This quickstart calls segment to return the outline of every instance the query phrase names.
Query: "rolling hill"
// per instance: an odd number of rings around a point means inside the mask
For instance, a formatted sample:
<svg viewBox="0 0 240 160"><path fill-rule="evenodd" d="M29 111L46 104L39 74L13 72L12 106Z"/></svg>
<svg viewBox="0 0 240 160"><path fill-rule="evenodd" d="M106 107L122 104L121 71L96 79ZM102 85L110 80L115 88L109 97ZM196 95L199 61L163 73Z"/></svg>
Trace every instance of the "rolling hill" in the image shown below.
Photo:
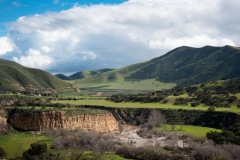
<svg viewBox="0 0 240 160"><path fill-rule="evenodd" d="M234 78L240 76L240 49L235 47L228 46L220 47L215 47L208 46L201 48L181 47L171 51L163 56L156 58L144 63L144 64L140 69L125 78L132 79L143 79L156 78L164 82L169 82L176 83L182 85L186 85L199 83L217 80L224 79Z"/></svg>
<svg viewBox="0 0 240 160"><path fill-rule="evenodd" d="M175 83L179 85L187 85L212 81L217 80L233 78L240 76L240 48L230 46L218 47L207 46L200 48L195 48L183 46L175 49L169 52L164 55L145 62L140 63L131 65L123 68L116 69L105 72L98 72L98 74L88 74L88 76L82 76L84 72L79 72L75 74L76 76L70 76L72 80L79 79L73 83L101 83L123 81L130 81L152 79L156 79L162 82L171 83Z"/></svg>
<svg viewBox="0 0 240 160"><path fill-rule="evenodd" d="M63 80L71 80L82 79L94 76L100 76L105 73L113 70L114 69L110 69L106 68L107 69L92 70L84 71L80 71L73 74L69 76L65 76L65 75L60 73L56 75L55 76Z"/></svg>
<svg viewBox="0 0 240 160"><path fill-rule="evenodd" d="M28 68L14 62L2 59L0 59L0 89L2 90L6 89L11 90L16 90L20 91L27 90L52 90L72 89L72 85L54 76L47 72L38 69Z"/></svg>

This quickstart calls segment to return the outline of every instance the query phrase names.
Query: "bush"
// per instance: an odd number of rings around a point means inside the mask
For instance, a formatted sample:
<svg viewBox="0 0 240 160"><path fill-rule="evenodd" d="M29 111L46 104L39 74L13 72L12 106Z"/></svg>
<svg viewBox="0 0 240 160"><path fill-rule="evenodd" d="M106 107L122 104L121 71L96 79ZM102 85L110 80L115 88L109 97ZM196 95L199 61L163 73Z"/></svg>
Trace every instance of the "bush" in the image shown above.
<svg viewBox="0 0 240 160"><path fill-rule="evenodd" d="M165 153L162 153L162 152L151 147L139 147L141 148L125 146L124 147L120 147L115 153L125 158L135 159L142 160L154 160L165 159L169 159L169 155Z"/></svg>
<svg viewBox="0 0 240 160"><path fill-rule="evenodd" d="M198 102L193 102L191 103L191 107L196 107L201 104L199 103L201 102L196 101Z"/></svg>
<svg viewBox="0 0 240 160"><path fill-rule="evenodd" d="M148 120L146 124L146 126L150 129L151 129L158 126L162 124L165 124L166 122L165 116L159 111L157 110L151 110L149 115Z"/></svg>
<svg viewBox="0 0 240 160"><path fill-rule="evenodd" d="M238 108L240 108L240 100L239 103L237 105Z"/></svg>
<svg viewBox="0 0 240 160"><path fill-rule="evenodd" d="M231 159L230 156L232 156L227 153L229 152L224 152L223 150L219 150L217 147L211 146L202 146L204 147L200 147L196 149L196 151L193 156L195 160L226 160Z"/></svg>
<svg viewBox="0 0 240 160"><path fill-rule="evenodd" d="M164 104L168 103L168 100L166 99L165 98L162 102L162 104Z"/></svg>
<svg viewBox="0 0 240 160"><path fill-rule="evenodd" d="M4 149L0 147L0 158L2 158L6 156L6 153Z"/></svg>
<svg viewBox="0 0 240 160"><path fill-rule="evenodd" d="M168 154L167 152L163 152L161 151L163 150L152 147L135 147L125 146L118 148L119 149L115 153L125 158L135 159L142 160L159 160L163 159L174 160L181 160L186 159L185 157L179 154L173 153L175 154Z"/></svg>
<svg viewBox="0 0 240 160"><path fill-rule="evenodd" d="M233 132L229 131L225 131L221 132L211 131L212 132L208 132L206 136L207 138L212 140L217 144L225 144L229 143L236 144L240 145L240 137L234 134Z"/></svg>
<svg viewBox="0 0 240 160"><path fill-rule="evenodd" d="M240 148L238 145L228 144L220 145L216 145L211 143L207 143L197 144L196 143L191 146L194 151L192 155L193 156L192 159L199 160L234 160L239 159L240 155Z"/></svg>
<svg viewBox="0 0 240 160"><path fill-rule="evenodd" d="M181 98L177 98L174 102L173 105L183 105L187 106L188 104L189 99L180 97Z"/></svg>
<svg viewBox="0 0 240 160"><path fill-rule="evenodd" d="M80 130L72 131L67 131L61 130L63 131L58 131L61 133L49 133L53 135L55 135L53 134L59 135L54 138L52 143L51 145L51 149L74 149L89 150L99 152L111 152L115 151L117 146L119 145L118 142L113 141L111 136L106 135L102 135L98 133L92 132L88 132Z"/></svg>
<svg viewBox="0 0 240 160"><path fill-rule="evenodd" d="M212 106L210 107L209 107L207 111L210 112L214 112L215 110L216 109Z"/></svg>
<svg viewBox="0 0 240 160"><path fill-rule="evenodd" d="M47 145L46 143L36 142L31 144L29 149L23 153L23 157L26 159L28 159L32 157L33 156L40 155L47 152Z"/></svg>

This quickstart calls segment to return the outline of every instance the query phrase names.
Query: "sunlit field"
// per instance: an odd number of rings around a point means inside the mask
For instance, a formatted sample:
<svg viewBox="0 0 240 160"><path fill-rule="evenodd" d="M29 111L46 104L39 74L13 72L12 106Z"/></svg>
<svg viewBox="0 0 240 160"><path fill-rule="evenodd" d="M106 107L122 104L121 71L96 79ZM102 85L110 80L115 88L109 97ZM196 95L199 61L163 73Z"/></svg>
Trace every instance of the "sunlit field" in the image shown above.
<svg viewBox="0 0 240 160"><path fill-rule="evenodd" d="M110 101L104 100L75 100L77 101L70 100L72 101L66 100L60 100L56 101L52 101L52 103L72 104L75 105L90 105L99 106L123 108L154 108L173 109L177 109L196 110L208 110L208 107L203 105L200 105L196 107L187 106L183 106L173 105L170 103L165 104L157 103L133 103L129 102L123 103L115 103ZM240 113L240 109L235 106L233 106L229 108L215 108L216 111L222 111L231 112Z"/></svg>
<svg viewBox="0 0 240 160"><path fill-rule="evenodd" d="M163 127L161 127L157 128L163 131L177 132L182 133L183 133L195 136L196 137L205 137L207 133L211 131L215 131L219 132L222 130L213 128L205 127L196 126L186 125L167 125Z"/></svg>
<svg viewBox="0 0 240 160"><path fill-rule="evenodd" d="M39 135L33 134L30 132L14 132L16 133L11 133L7 135L0 135L0 147L1 147L6 151L7 155L8 158L12 158L17 156L21 156L23 152L30 148L30 144L34 143L35 142L44 142L48 144L48 146L51 142L50 138L47 136L43 135Z"/></svg>

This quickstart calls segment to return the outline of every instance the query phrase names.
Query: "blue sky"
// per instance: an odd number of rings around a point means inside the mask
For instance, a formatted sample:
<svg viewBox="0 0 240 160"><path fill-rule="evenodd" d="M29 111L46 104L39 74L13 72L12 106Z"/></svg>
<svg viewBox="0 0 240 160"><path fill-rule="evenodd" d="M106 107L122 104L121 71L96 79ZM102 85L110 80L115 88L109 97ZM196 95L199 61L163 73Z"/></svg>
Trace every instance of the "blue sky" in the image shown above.
<svg viewBox="0 0 240 160"><path fill-rule="evenodd" d="M118 4L123 2L127 0L0 0L0 36L4 36L7 32L7 28L6 26L8 22L11 22L22 16L27 16L37 14L42 14L48 12L55 12L68 9L73 7L76 4L83 5L102 4Z"/></svg>
<svg viewBox="0 0 240 160"><path fill-rule="evenodd" d="M11 60L28 67L43 69L52 73L72 73L83 70L107 68L116 68L148 60L160 56L177 47L183 46L202 47L207 45L216 46L230 45L240 47L240 41L239 37L240 29L240 12L239 8L240 4L240 0L135 0L126 0L87 1L81 0L77 1L71 0L0 0L0 58Z"/></svg>

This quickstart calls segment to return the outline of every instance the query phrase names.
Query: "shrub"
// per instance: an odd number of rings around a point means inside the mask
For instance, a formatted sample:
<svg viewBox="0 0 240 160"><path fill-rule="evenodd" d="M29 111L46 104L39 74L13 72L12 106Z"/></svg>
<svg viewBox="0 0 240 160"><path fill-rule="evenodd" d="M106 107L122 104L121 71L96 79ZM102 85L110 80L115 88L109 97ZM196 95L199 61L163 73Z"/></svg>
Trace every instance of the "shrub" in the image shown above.
<svg viewBox="0 0 240 160"><path fill-rule="evenodd" d="M207 111L210 112L214 112L215 110L216 109L212 106L210 107L209 107Z"/></svg>
<svg viewBox="0 0 240 160"><path fill-rule="evenodd" d="M238 108L240 108L240 100L237 105Z"/></svg>
<svg viewBox="0 0 240 160"><path fill-rule="evenodd" d="M162 102L162 104L164 104L168 103L168 100L166 99L165 98Z"/></svg>
<svg viewBox="0 0 240 160"><path fill-rule="evenodd" d="M116 154L117 154L125 158L135 159L142 160L151 160L168 159L172 159L169 157L171 156L166 153L161 152L161 151L156 149L152 147L141 147L137 148L137 147L124 146L117 149Z"/></svg>
<svg viewBox="0 0 240 160"><path fill-rule="evenodd" d="M212 140L217 144L222 144L229 143L238 144L239 146L240 142L240 137L235 135L233 132L229 131L218 132L214 131L214 132L212 131L210 132L208 132L206 136L207 138Z"/></svg>
<svg viewBox="0 0 240 160"><path fill-rule="evenodd" d="M201 104L199 103L201 102L196 101L198 102L193 102L191 103L191 107L196 107Z"/></svg>
<svg viewBox="0 0 240 160"><path fill-rule="evenodd" d="M0 147L0 158L2 158L6 156L6 153L4 149Z"/></svg>
<svg viewBox="0 0 240 160"><path fill-rule="evenodd" d="M177 98L174 102L173 105L186 105L187 106L188 105L188 101L190 101L186 98L179 97L181 98Z"/></svg>
<svg viewBox="0 0 240 160"><path fill-rule="evenodd" d="M193 156L195 160L227 160L231 159L229 153L227 152L222 151L224 150L220 150L216 147L212 146L202 146L204 147L200 147L196 149L196 151Z"/></svg>
<svg viewBox="0 0 240 160"><path fill-rule="evenodd" d="M116 147L120 144L119 143L112 140L113 138L110 136L106 135L102 135L98 133L92 132L86 132L81 130L73 131L63 131L65 130L54 133L50 133L52 134L55 135L53 134L59 135L53 139L53 143L51 144L51 148L54 149L67 149L71 148L74 149L89 150L99 152L108 152L115 151Z"/></svg>
<svg viewBox="0 0 240 160"><path fill-rule="evenodd" d="M150 112L146 126L150 129L151 129L158 126L162 124L165 124L166 122L165 116L159 111L157 110L151 110L151 112Z"/></svg>
<svg viewBox="0 0 240 160"><path fill-rule="evenodd" d="M29 149L23 153L23 157L26 159L28 159L33 156L40 155L47 152L47 145L46 143L36 142L31 144Z"/></svg>

